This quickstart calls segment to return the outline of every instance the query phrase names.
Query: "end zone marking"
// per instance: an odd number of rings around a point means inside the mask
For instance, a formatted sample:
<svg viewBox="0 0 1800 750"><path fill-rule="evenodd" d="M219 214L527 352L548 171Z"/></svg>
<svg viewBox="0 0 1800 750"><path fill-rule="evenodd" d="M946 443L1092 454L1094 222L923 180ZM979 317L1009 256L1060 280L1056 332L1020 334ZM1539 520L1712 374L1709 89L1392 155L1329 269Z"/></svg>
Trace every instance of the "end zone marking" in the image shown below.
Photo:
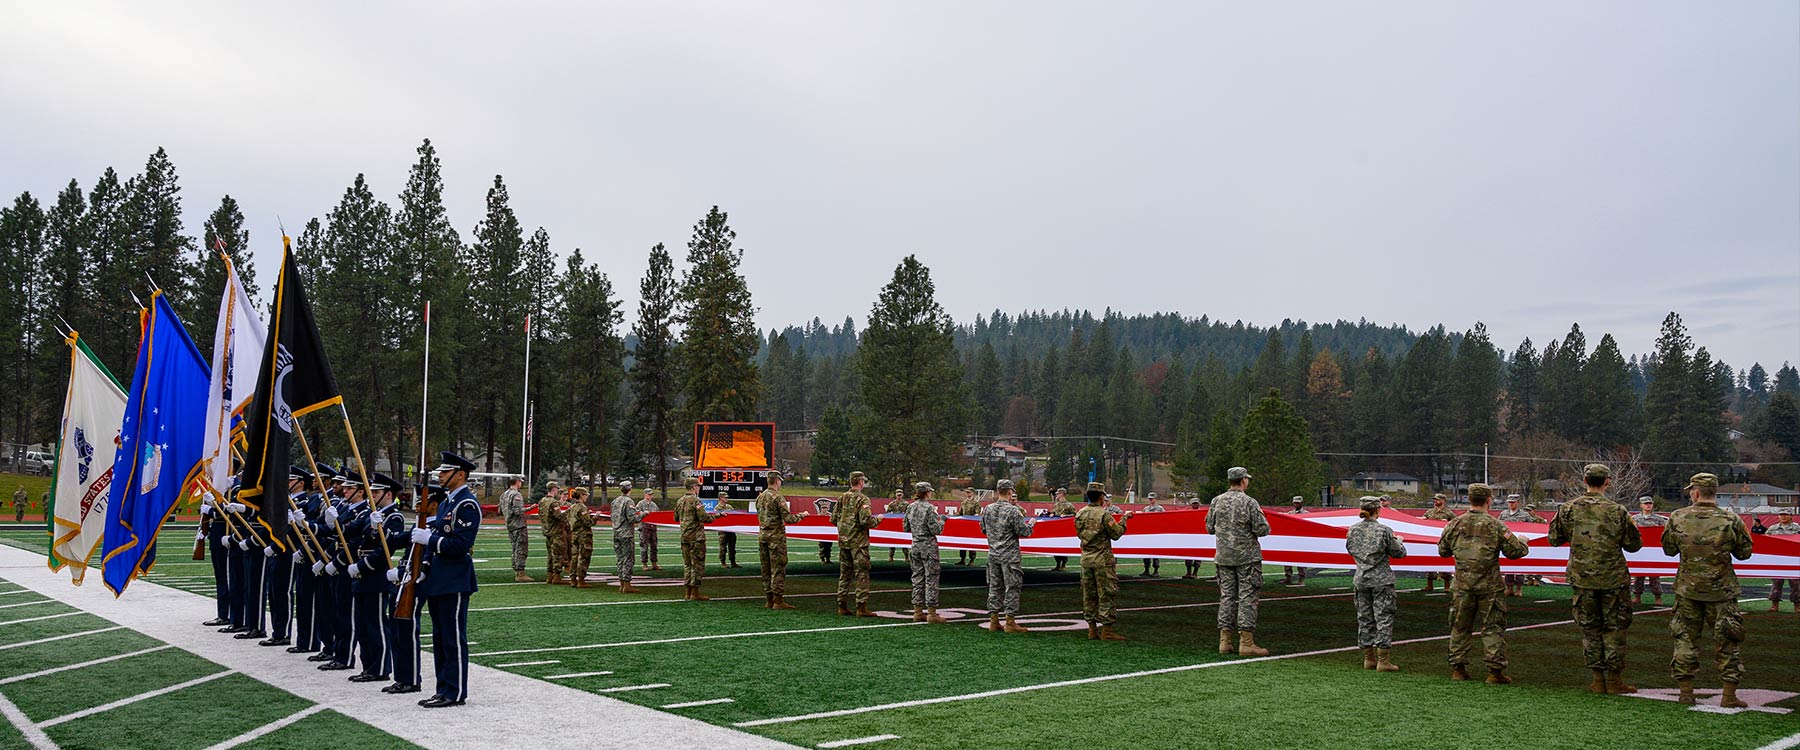
<svg viewBox="0 0 1800 750"><path fill-rule="evenodd" d="M662 709L675 709L714 705L726 704L736 702L731 698L712 699L668 704L659 707Z"/></svg>
<svg viewBox="0 0 1800 750"><path fill-rule="evenodd" d="M0 645L0 651L16 648L31 646L50 642L125 629L125 626L115 626L100 628L93 630L54 636L23 642Z"/></svg>
<svg viewBox="0 0 1800 750"><path fill-rule="evenodd" d="M71 670L79 669L167 649L174 647L170 643L127 653L99 658L84 662L46 669L26 674L0 679L0 685L5 685Z"/></svg>
<svg viewBox="0 0 1800 750"><path fill-rule="evenodd" d="M516 662L493 665L497 668L506 668L543 665L560 664L561 660L543 660L537 661Z"/></svg>
<svg viewBox="0 0 1800 750"><path fill-rule="evenodd" d="M612 671L592 671L588 672L582 672L553 675L546 676L545 679L555 680L580 678L587 677L613 675Z"/></svg>
<svg viewBox="0 0 1800 750"><path fill-rule="evenodd" d="M327 710L327 706L315 704L283 718L207 748L206 750L228 750L252 741L297 722L311 715Z"/></svg>
<svg viewBox="0 0 1800 750"><path fill-rule="evenodd" d="M166 687L132 696L58 717L39 723L40 727L47 728L71 721L94 715L201 684L223 677L238 674L236 669L227 669L222 671Z"/></svg>
<svg viewBox="0 0 1800 750"><path fill-rule="evenodd" d="M900 739L900 735L885 734L881 735L832 741L820 743L817 747L826 749L844 747Z"/></svg>
<svg viewBox="0 0 1800 750"><path fill-rule="evenodd" d="M597 690L596 692L603 693L614 693L636 691L672 687L667 683L653 683L650 684L614 687Z"/></svg>

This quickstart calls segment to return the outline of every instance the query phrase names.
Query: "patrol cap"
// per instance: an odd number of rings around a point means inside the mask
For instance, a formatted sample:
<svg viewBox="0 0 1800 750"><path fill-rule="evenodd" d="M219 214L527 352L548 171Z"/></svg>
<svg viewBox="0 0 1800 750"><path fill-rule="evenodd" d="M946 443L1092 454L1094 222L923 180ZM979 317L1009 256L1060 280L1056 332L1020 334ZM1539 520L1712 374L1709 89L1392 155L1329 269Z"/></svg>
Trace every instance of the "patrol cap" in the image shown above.
<svg viewBox="0 0 1800 750"><path fill-rule="evenodd" d="M1471 503L1478 499L1485 500L1490 500L1493 494L1492 490L1487 484L1481 483L1471 483L1468 488L1468 495Z"/></svg>
<svg viewBox="0 0 1800 750"><path fill-rule="evenodd" d="M1369 496L1362 496L1359 502L1359 511L1367 513L1377 513L1381 508L1381 502L1379 497Z"/></svg>
<svg viewBox="0 0 1800 750"><path fill-rule="evenodd" d="M866 480L866 474L861 471L852 471L849 476L848 481L853 484L857 482Z"/></svg>
<svg viewBox="0 0 1800 750"><path fill-rule="evenodd" d="M1449 499L1443 493L1438 493L1433 496L1433 500L1445 500Z"/></svg>
<svg viewBox="0 0 1800 750"><path fill-rule="evenodd" d="M633 487L633 483L628 479L620 481L619 485L620 487L628 490Z"/></svg>
<svg viewBox="0 0 1800 750"><path fill-rule="evenodd" d="M1610 478L1611 473L1609 467L1603 464L1595 463L1589 463L1584 468L1584 477L1587 479L1601 479Z"/></svg>
<svg viewBox="0 0 1800 750"><path fill-rule="evenodd" d="M1781 507L1776 510L1776 516L1789 516L1793 515L1793 510L1785 507Z"/></svg>
<svg viewBox="0 0 1800 750"><path fill-rule="evenodd" d="M450 471L456 471L471 472L475 470L476 466L473 462L451 451L441 451L440 465L433 470L437 472Z"/></svg>
<svg viewBox="0 0 1800 750"><path fill-rule="evenodd" d="M1009 479L1000 479L996 484L996 492L1009 492L1014 490L1014 482Z"/></svg>
<svg viewBox="0 0 1800 750"><path fill-rule="evenodd" d="M1297 496L1293 496L1291 502L1296 505L1304 504L1305 500L1303 496Z"/></svg>
<svg viewBox="0 0 1800 750"><path fill-rule="evenodd" d="M1226 475L1227 481L1236 481L1240 479L1247 479L1252 478L1245 467L1231 467L1227 470Z"/></svg>
<svg viewBox="0 0 1800 750"><path fill-rule="evenodd" d="M915 492L922 492L929 493L935 490L930 483L921 481L914 484L913 488Z"/></svg>
<svg viewBox="0 0 1800 750"><path fill-rule="evenodd" d="M288 480L293 481L293 480L310 481L313 477L310 471L296 465L290 465L288 475Z"/></svg>
<svg viewBox="0 0 1800 750"><path fill-rule="evenodd" d="M1145 499L1153 501L1157 499L1157 494L1154 492L1148 492Z"/></svg>
<svg viewBox="0 0 1800 750"><path fill-rule="evenodd" d="M1648 496L1643 496L1637 499L1640 504L1646 504L1653 505L1655 501L1652 497Z"/></svg>
<svg viewBox="0 0 1800 750"><path fill-rule="evenodd" d="M1100 482L1088 482L1086 489L1087 492L1105 492L1104 484Z"/></svg>
<svg viewBox="0 0 1800 750"><path fill-rule="evenodd" d="M1691 476L1689 482L1684 489L1692 489L1697 487L1706 488L1716 488L1718 484L1717 478L1714 474L1708 473L1698 473Z"/></svg>
<svg viewBox="0 0 1800 750"><path fill-rule="evenodd" d="M369 488L374 491L383 491L398 492L400 486L395 480L381 473L375 473L368 483Z"/></svg>

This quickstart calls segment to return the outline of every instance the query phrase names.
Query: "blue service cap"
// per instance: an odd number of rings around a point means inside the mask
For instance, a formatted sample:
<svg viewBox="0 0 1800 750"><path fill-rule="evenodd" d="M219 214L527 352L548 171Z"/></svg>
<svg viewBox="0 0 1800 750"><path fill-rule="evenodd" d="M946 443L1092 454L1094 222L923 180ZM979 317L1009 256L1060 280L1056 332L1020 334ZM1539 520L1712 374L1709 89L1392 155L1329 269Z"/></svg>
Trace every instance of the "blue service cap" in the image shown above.
<svg viewBox="0 0 1800 750"><path fill-rule="evenodd" d="M440 465L433 471L456 471L471 472L476 469L476 465L471 461L451 451L441 451Z"/></svg>

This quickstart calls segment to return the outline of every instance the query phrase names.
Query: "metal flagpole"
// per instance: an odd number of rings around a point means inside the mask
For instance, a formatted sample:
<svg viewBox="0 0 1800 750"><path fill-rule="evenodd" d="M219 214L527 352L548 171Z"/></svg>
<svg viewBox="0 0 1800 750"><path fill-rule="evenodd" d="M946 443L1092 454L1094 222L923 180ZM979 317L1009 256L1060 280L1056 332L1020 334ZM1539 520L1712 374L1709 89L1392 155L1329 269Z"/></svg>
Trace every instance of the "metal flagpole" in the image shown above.
<svg viewBox="0 0 1800 750"><path fill-rule="evenodd" d="M521 448L520 471L526 482L530 483L531 479L525 470L529 462L528 430L529 418L530 351L532 338L531 333L531 316L528 312L525 321L525 333L526 337L525 352L524 384L522 393L521 434Z"/></svg>
<svg viewBox="0 0 1800 750"><path fill-rule="evenodd" d="M421 426L419 435L420 447L420 456L416 480L420 484L429 485L430 481L425 476L426 472L428 408L430 339L430 317L431 303L426 299L424 315L424 360L422 386ZM415 498L415 507L419 507L423 501L423 496Z"/></svg>

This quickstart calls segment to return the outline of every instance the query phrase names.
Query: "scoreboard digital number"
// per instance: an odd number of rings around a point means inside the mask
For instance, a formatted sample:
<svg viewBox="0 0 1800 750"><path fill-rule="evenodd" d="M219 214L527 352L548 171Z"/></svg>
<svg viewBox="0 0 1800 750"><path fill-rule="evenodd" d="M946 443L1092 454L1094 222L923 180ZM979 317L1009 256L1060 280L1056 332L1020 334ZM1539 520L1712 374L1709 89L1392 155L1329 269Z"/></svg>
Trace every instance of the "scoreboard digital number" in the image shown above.
<svg viewBox="0 0 1800 750"><path fill-rule="evenodd" d="M754 500L767 486L767 472L758 470L732 469L715 469L701 472L701 482L699 496L705 499L715 499L720 492L726 493L728 499L734 501L745 501Z"/></svg>

